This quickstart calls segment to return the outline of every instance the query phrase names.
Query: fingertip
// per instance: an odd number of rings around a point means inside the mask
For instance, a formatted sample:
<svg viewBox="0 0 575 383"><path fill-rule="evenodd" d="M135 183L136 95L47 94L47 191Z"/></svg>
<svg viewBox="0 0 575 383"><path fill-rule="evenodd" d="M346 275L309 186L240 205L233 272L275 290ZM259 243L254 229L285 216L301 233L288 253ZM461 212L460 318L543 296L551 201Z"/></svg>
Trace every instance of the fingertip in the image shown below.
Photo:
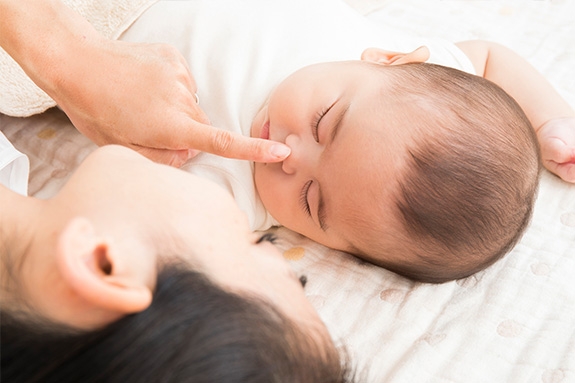
<svg viewBox="0 0 575 383"><path fill-rule="evenodd" d="M244 159L247 159L251 161L262 163L274 163L284 161L291 153L291 148L283 143L260 139L253 139L252 137L250 145L245 147L247 148L251 147L248 153L245 153Z"/></svg>
<svg viewBox="0 0 575 383"><path fill-rule="evenodd" d="M270 147L269 152L271 156L272 161L268 161L271 162L277 162L285 160L291 153L291 148L286 145L277 143L279 144L275 144Z"/></svg>

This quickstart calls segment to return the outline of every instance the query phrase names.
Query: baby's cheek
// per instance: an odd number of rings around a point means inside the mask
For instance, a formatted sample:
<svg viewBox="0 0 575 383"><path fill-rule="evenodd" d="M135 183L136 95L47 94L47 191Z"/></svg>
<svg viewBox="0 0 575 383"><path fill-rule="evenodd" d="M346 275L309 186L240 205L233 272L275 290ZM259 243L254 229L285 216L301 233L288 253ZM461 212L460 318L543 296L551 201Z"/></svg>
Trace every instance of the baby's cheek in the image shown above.
<svg viewBox="0 0 575 383"><path fill-rule="evenodd" d="M264 203L265 206L268 210L276 206L280 203L283 198L283 194L281 190L279 190L275 187L278 183L270 182L268 181L270 180L259 183L258 190L260 197Z"/></svg>
<svg viewBox="0 0 575 383"><path fill-rule="evenodd" d="M269 195L272 194L273 196L273 187L274 183L270 174L263 167L256 164L254 174L254 179L256 191L264 203L265 204L270 201Z"/></svg>
<svg viewBox="0 0 575 383"><path fill-rule="evenodd" d="M267 193L276 192L279 190L283 189L286 183L282 178L278 168L277 164L259 164L259 163L255 165L254 172L254 178L257 190L260 195Z"/></svg>
<svg viewBox="0 0 575 383"><path fill-rule="evenodd" d="M256 173L255 181L256 185L256 191L261 199L266 209L273 216L277 219L276 214L279 214L278 209L282 204L283 199L285 203L285 191L281 189L281 183L275 182L269 177L265 177L263 173L265 172L259 173L261 174Z"/></svg>

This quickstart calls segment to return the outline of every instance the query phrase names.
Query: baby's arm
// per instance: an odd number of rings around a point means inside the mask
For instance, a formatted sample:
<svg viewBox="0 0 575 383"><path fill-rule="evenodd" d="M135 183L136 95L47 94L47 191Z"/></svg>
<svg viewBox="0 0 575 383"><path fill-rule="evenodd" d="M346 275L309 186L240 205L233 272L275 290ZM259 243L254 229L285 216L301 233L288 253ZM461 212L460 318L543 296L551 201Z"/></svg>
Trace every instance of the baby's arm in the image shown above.
<svg viewBox="0 0 575 383"><path fill-rule="evenodd" d="M524 59L511 50L498 44L485 41L464 41L456 44L471 60L476 70L477 74L497 84L515 99L525 112L536 131L541 147L544 165L547 169L569 182L575 182L575 112L544 77Z"/></svg>

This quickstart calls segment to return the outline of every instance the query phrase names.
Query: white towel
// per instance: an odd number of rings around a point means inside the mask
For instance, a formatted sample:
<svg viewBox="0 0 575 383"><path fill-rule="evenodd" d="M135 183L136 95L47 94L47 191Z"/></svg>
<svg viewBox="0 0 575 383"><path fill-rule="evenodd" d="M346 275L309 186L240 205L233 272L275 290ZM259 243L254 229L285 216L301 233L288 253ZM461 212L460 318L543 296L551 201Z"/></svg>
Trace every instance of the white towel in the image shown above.
<svg viewBox="0 0 575 383"><path fill-rule="evenodd" d="M33 83L18 65L5 51L0 48L0 113L18 117L24 117L43 112L57 104L48 95ZM107 38L116 39L151 5L158 0L63 0L66 4L86 18L95 28L99 32Z"/></svg>

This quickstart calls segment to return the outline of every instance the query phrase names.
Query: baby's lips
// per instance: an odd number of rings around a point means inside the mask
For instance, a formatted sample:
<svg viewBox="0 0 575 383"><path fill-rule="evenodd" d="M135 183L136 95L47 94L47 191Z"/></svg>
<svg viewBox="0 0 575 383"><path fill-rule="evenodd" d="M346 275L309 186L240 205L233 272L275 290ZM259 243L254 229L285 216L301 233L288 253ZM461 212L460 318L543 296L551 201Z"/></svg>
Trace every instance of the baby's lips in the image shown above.
<svg viewBox="0 0 575 383"><path fill-rule="evenodd" d="M269 138L269 128L270 126L269 119L262 127L260 134L260 138L268 140Z"/></svg>

